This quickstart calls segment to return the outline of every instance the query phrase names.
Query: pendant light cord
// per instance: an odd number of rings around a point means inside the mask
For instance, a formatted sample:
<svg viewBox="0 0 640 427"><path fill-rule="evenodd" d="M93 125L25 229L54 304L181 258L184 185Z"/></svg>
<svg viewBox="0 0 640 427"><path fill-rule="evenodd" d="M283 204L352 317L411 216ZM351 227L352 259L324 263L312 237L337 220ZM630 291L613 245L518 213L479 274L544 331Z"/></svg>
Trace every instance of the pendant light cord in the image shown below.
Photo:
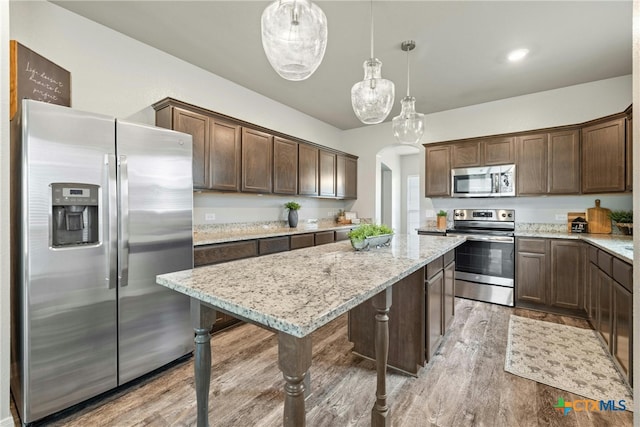
<svg viewBox="0 0 640 427"><path fill-rule="evenodd" d="M373 8L373 0L371 0L370 6L371 12L371 59L375 58L374 57L374 27Z"/></svg>
<svg viewBox="0 0 640 427"><path fill-rule="evenodd" d="M410 67L409 50L407 50L407 97L411 96L410 95Z"/></svg>

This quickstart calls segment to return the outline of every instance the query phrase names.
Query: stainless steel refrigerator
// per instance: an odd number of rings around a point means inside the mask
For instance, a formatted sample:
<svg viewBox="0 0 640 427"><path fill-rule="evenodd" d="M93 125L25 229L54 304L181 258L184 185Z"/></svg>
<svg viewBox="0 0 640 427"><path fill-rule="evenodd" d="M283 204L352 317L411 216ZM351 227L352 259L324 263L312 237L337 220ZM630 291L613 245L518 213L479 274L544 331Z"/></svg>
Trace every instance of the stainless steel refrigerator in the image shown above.
<svg viewBox="0 0 640 427"><path fill-rule="evenodd" d="M121 385L193 351L188 297L155 284L155 275L193 267L192 218L192 143L190 135L164 129L124 122L113 118L40 102L25 100L14 128L16 137L12 139L14 160L13 216L15 238L12 249L12 335L11 388L22 423L30 423Z"/></svg>

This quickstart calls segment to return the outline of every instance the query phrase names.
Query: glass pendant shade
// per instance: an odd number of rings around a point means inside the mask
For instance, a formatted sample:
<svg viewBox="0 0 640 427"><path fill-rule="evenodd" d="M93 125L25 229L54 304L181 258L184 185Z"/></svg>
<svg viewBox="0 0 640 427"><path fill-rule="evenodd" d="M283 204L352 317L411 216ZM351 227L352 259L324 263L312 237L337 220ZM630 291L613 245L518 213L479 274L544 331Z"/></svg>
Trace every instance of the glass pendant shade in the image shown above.
<svg viewBox="0 0 640 427"><path fill-rule="evenodd" d="M381 69L382 63L376 58L372 58L364 62L364 80L354 84L351 90L351 98L353 110L360 121L366 124L376 124L384 121L392 109L395 96L395 88L394 83L389 80L381 78Z"/></svg>
<svg viewBox="0 0 640 427"><path fill-rule="evenodd" d="M424 114L415 112L415 97L407 96L401 100L401 113L392 119L392 127L394 135L398 142L403 143L409 143L414 144L419 142L424 134L425 126Z"/></svg>
<svg viewBox="0 0 640 427"><path fill-rule="evenodd" d="M285 79L295 81L304 80L313 74L322 61L326 48L328 32L326 16L320 8L308 0L276 0L264 10L261 20L262 42L265 53L271 65L278 74Z"/></svg>

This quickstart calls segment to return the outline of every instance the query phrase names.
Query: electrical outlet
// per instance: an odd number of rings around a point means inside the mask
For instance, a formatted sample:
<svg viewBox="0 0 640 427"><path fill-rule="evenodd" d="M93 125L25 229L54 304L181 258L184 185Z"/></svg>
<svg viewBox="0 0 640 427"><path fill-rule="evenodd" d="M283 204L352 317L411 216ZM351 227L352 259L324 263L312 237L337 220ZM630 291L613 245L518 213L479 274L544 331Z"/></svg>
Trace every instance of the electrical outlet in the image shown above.
<svg viewBox="0 0 640 427"><path fill-rule="evenodd" d="M562 221L567 221L568 217L567 218L567 214L555 214L555 220Z"/></svg>
<svg viewBox="0 0 640 427"><path fill-rule="evenodd" d="M215 213L206 213L205 216L205 221L215 221L216 217Z"/></svg>

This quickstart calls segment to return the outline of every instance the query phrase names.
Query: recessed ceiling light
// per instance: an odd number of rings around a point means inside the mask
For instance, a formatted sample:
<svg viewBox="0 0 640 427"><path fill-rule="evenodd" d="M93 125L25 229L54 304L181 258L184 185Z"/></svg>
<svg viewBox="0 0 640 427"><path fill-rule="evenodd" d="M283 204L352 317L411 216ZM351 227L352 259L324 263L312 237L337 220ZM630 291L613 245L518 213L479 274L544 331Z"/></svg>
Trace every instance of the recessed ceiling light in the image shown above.
<svg viewBox="0 0 640 427"><path fill-rule="evenodd" d="M507 59L512 62L520 61L521 60L525 57L526 57L530 50L522 48L524 49L517 49L512 51L508 54Z"/></svg>

